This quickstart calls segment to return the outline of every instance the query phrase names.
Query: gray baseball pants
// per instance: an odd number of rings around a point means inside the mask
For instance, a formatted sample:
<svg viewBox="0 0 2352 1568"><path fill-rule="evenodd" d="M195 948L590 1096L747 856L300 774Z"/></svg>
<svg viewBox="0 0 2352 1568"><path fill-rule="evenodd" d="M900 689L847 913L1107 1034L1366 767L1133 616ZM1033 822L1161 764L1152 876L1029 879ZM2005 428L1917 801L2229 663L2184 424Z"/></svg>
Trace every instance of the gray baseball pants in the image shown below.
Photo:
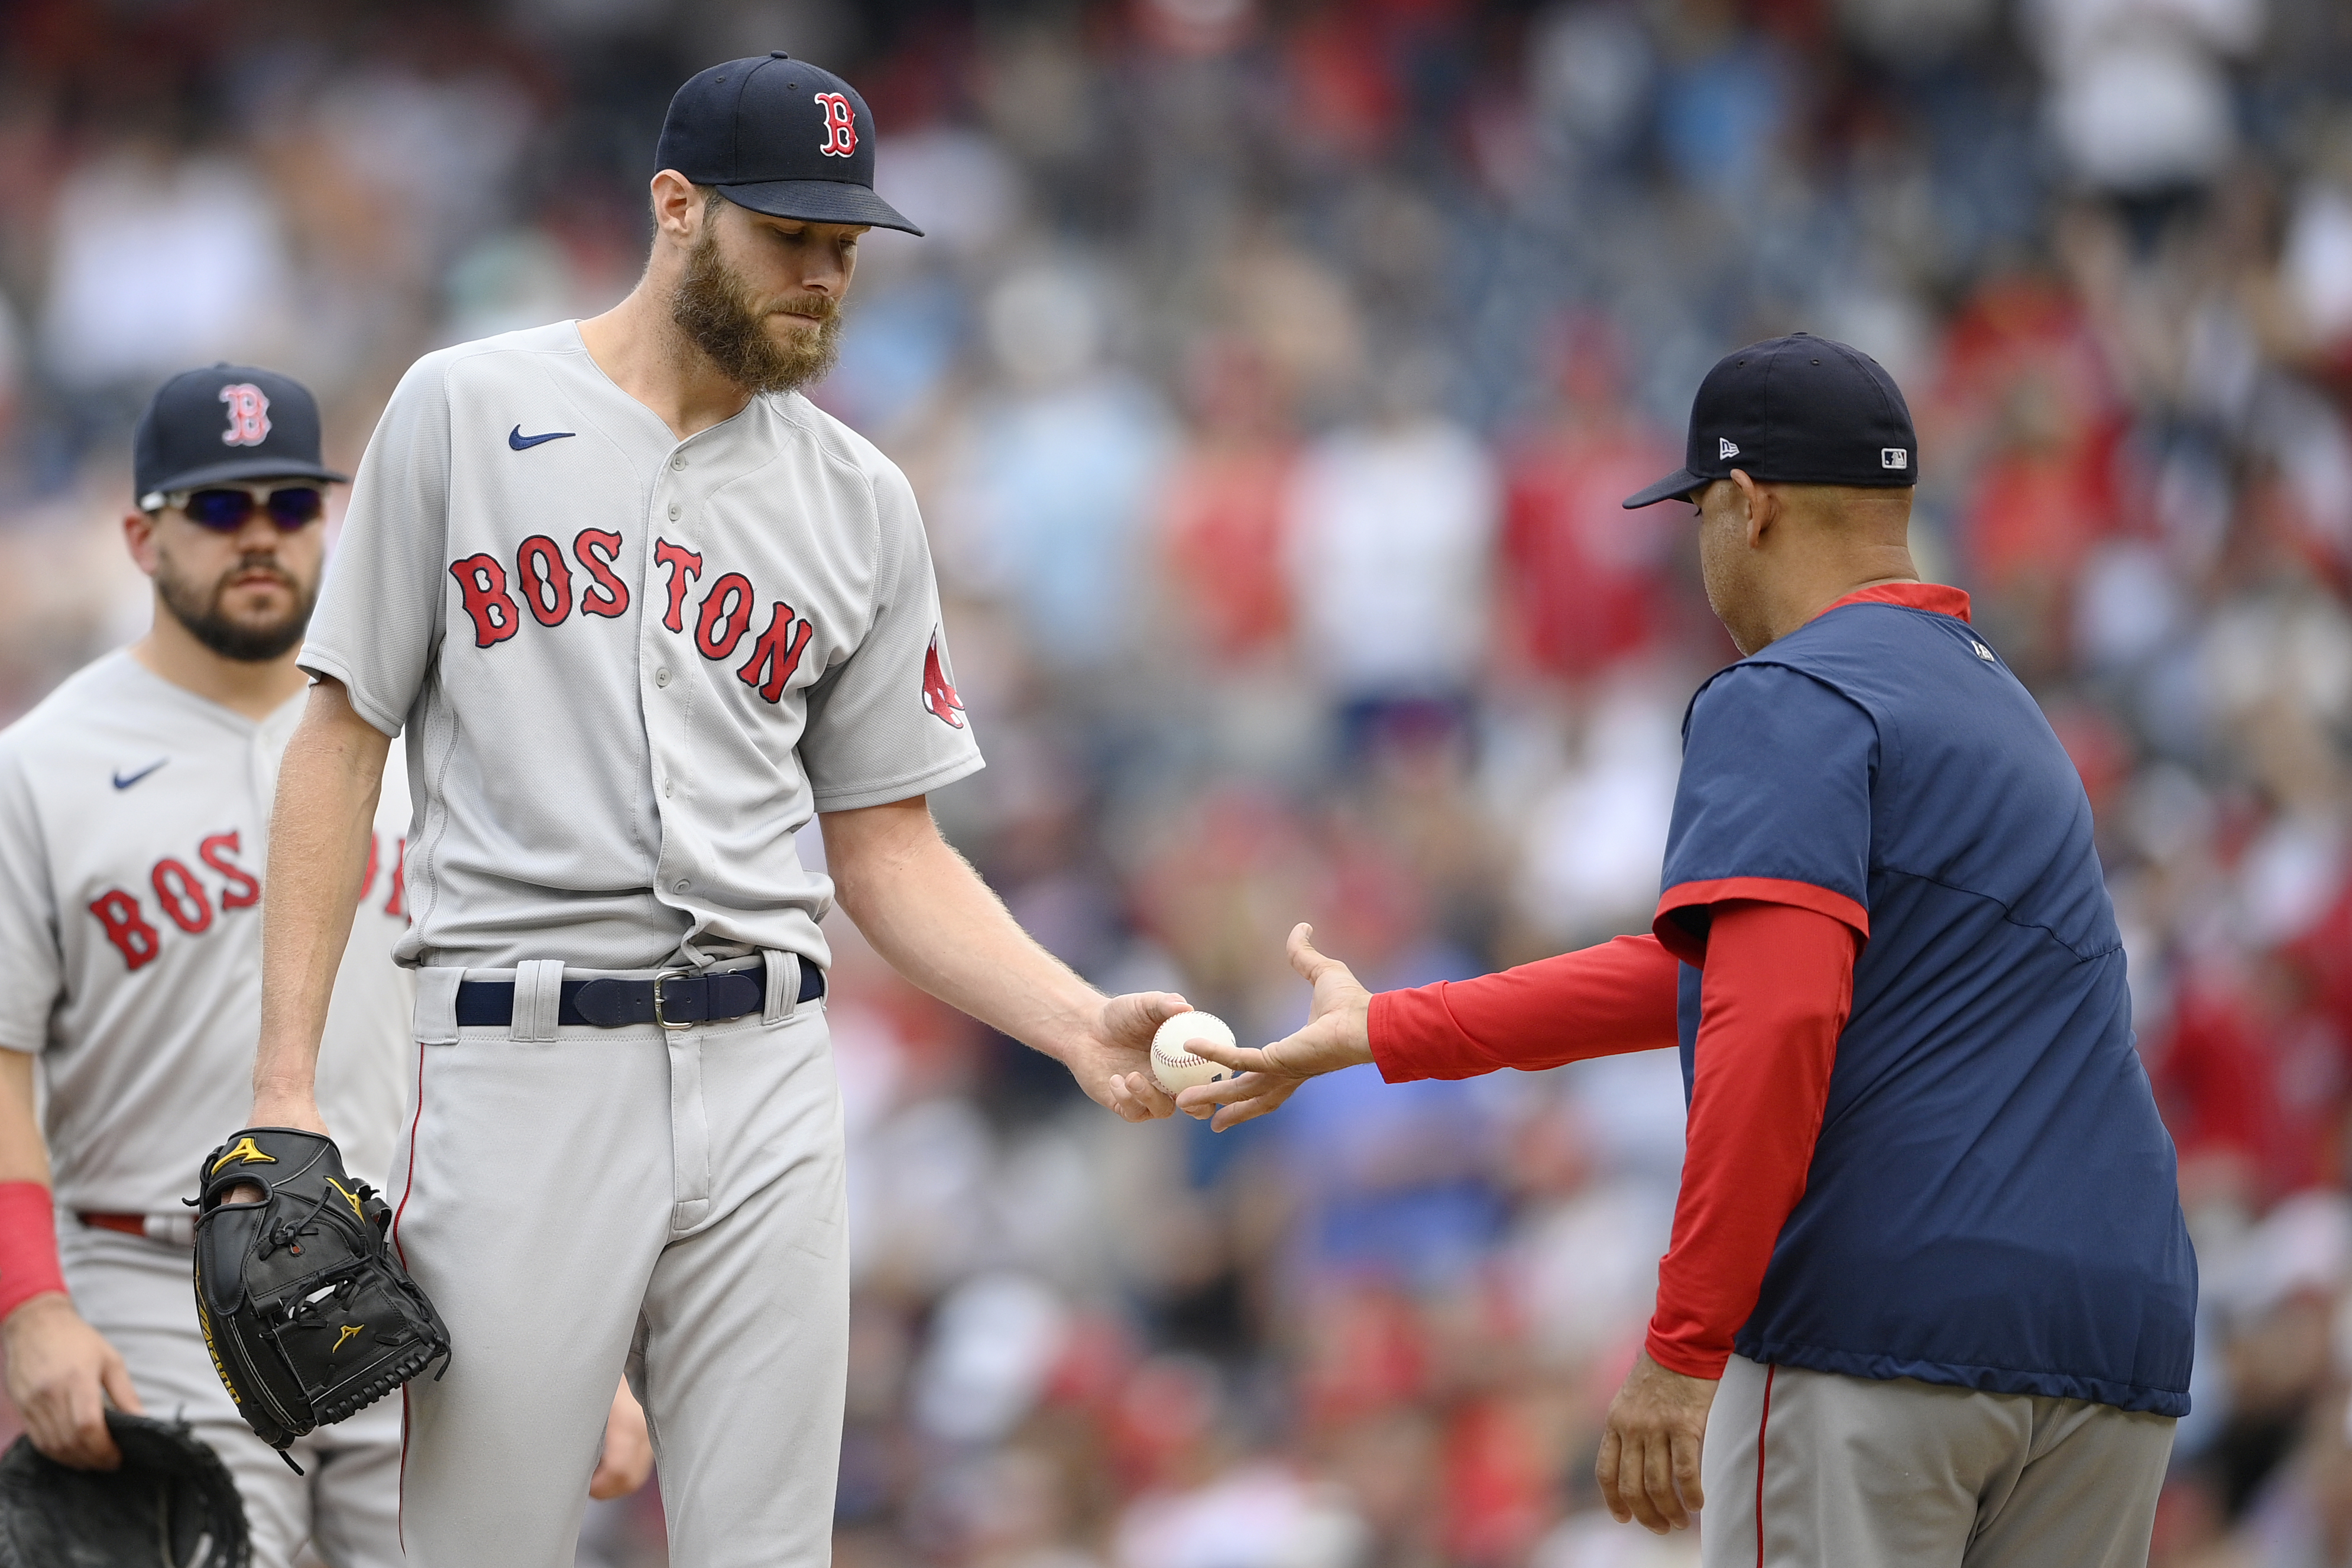
<svg viewBox="0 0 2352 1568"><path fill-rule="evenodd" d="M1702 1464L1704 1568L2140 1568L2147 1560L2156 1503L2171 1450L2174 1419L2074 1399L1988 1393L1905 1379L1878 1381L1757 1363L1734 1355L1728 1363L1709 1416Z"/></svg>
<svg viewBox="0 0 2352 1568"><path fill-rule="evenodd" d="M242 1496L251 1535L255 1568L290 1568L305 1541L331 1568L403 1568L398 1532L400 1401L384 1398L341 1423L298 1438L290 1450L307 1474L299 1477L246 1425L212 1365L197 1325L189 1247L82 1226L61 1217L58 1246L68 1289L79 1312L121 1353L146 1414L160 1419L184 1418L226 1463Z"/></svg>
<svg viewBox="0 0 2352 1568"><path fill-rule="evenodd" d="M467 979L518 979L517 1024L500 1030L455 1027L456 970L420 971L418 1076L411 1125L394 1153L391 1193L398 1249L446 1321L455 1351L446 1378L409 1384L404 1510L408 1568L570 1568L613 1390L625 1371L647 1411L676 1568L822 1568L829 1563L848 1342L843 1132L836 1082L821 1003L685 1029L558 1027L553 1021L559 964L467 973ZM797 973L789 958L771 969L769 993L789 999Z"/></svg>

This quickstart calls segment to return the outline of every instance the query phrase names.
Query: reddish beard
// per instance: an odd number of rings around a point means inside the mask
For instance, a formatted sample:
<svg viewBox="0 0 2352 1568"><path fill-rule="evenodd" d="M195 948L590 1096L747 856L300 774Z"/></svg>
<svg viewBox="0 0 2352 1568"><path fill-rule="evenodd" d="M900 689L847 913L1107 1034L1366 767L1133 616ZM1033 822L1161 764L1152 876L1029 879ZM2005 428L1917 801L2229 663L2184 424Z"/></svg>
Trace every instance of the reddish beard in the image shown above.
<svg viewBox="0 0 2352 1568"><path fill-rule="evenodd" d="M689 256L686 271L672 294L672 320L729 380L754 394L791 392L823 377L837 360L842 319L837 301L824 296L808 296L781 309L787 313L807 317L818 323L814 331L797 331L782 342L770 332L767 322L771 310L718 252L715 233L707 228Z"/></svg>

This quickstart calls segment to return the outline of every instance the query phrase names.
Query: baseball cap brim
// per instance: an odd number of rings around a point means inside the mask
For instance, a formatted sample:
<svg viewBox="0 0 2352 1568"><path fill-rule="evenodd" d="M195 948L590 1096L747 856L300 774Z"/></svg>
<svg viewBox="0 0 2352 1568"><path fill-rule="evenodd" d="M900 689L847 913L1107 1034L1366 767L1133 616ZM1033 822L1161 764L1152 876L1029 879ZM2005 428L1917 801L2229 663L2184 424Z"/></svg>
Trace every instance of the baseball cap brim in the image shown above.
<svg viewBox="0 0 2352 1568"><path fill-rule="evenodd" d="M1713 482L1710 478L1695 474L1685 467L1677 470L1629 497L1621 503L1623 509L1632 510L1646 507L1668 500L1685 499Z"/></svg>
<svg viewBox="0 0 2352 1568"><path fill-rule="evenodd" d="M766 215L805 221L861 225L895 229L920 237L924 232L880 198L870 187L841 181L814 179L773 181L719 186L730 202Z"/></svg>
<svg viewBox="0 0 2352 1568"><path fill-rule="evenodd" d="M230 482L268 479L306 479L332 483L348 483L349 476L324 467L278 456L252 454L176 473L150 488L149 494L165 494Z"/></svg>

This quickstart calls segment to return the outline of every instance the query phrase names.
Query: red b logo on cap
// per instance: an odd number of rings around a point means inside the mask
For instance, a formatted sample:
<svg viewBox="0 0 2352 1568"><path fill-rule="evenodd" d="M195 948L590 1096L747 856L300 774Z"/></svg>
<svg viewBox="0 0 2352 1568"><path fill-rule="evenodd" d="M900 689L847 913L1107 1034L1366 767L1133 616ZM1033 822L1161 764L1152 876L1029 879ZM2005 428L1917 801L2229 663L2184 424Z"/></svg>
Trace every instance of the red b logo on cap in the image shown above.
<svg viewBox="0 0 2352 1568"><path fill-rule="evenodd" d="M219 399L227 405L229 423L222 437L224 444L235 446L257 446L263 443L272 427L268 416L268 399L257 384L247 383L224 385L218 394Z"/></svg>
<svg viewBox="0 0 2352 1568"><path fill-rule="evenodd" d="M857 142L853 108L844 93L821 92L814 95L814 101L824 110L827 137L819 149L824 155L847 157L853 153Z"/></svg>

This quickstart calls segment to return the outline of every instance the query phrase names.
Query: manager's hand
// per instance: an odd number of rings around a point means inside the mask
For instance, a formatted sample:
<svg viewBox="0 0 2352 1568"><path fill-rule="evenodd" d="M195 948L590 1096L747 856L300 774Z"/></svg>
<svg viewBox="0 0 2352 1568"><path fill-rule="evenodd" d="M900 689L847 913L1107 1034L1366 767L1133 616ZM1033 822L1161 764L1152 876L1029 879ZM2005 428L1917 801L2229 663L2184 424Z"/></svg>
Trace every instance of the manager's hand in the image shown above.
<svg viewBox="0 0 2352 1568"><path fill-rule="evenodd" d="M1664 1368L1643 1351L1610 1406L1595 1473L1605 1505L1618 1522L1635 1521L1659 1535L1689 1525L1691 1512L1704 1506L1699 1473L1706 1425L1718 1382L1690 1377Z"/></svg>
<svg viewBox="0 0 2352 1568"><path fill-rule="evenodd" d="M1219 1131L1276 1109L1308 1078L1373 1060L1368 1027L1370 995L1343 963L1322 954L1311 944L1312 926L1302 922L1291 930L1286 951L1294 969L1312 984L1309 1022L1296 1034L1265 1047L1223 1047L1195 1038L1186 1047L1196 1054L1234 1070L1237 1075L1220 1082L1186 1089L1177 1097L1176 1105L1196 1118L1213 1113L1213 1129Z"/></svg>

